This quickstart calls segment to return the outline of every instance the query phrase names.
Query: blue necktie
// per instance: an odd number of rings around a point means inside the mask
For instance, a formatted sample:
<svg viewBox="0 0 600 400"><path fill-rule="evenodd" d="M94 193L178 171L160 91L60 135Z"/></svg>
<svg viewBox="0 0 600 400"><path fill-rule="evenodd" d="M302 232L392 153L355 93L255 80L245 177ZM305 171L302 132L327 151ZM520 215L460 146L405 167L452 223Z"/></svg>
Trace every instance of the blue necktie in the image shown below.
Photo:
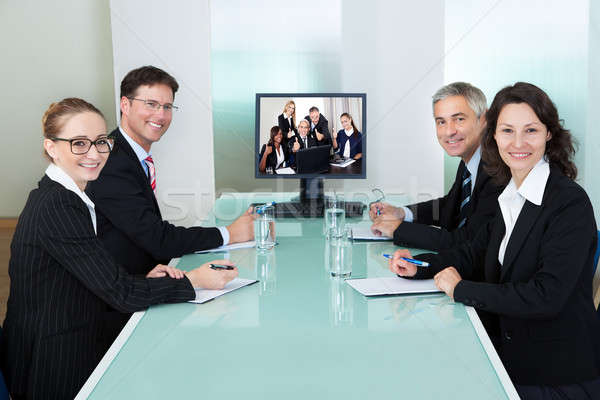
<svg viewBox="0 0 600 400"><path fill-rule="evenodd" d="M469 204L471 196L471 174L465 166L462 176L461 195L461 199L459 216L459 220L458 229L464 226L466 222L467 218L466 214L467 210L467 205Z"/></svg>

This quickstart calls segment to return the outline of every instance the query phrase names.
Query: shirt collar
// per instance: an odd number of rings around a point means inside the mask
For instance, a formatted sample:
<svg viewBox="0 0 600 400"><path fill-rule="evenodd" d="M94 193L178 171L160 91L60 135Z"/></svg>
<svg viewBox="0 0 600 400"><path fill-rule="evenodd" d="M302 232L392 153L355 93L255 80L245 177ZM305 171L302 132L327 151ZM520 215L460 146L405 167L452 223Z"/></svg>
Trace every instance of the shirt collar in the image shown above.
<svg viewBox="0 0 600 400"><path fill-rule="evenodd" d="M133 150L137 157L140 162L144 161L148 156L151 156L151 154L147 152L136 142L129 136L121 126L119 126L119 129L122 134Z"/></svg>
<svg viewBox="0 0 600 400"><path fill-rule="evenodd" d="M352 127L349 131L344 130L345 134L349 137L354 133L354 131Z"/></svg>
<svg viewBox="0 0 600 400"><path fill-rule="evenodd" d="M521 185L517 190L515 180L512 178L505 189L499 197L499 200L506 200L513 197L518 194L535 205L540 206L541 204L546 185L550 172L549 163L542 157L526 177Z"/></svg>
<svg viewBox="0 0 600 400"><path fill-rule="evenodd" d="M467 164L466 162L466 167L471 175L472 176L476 176L481 158L481 147L479 146L476 150L471 158Z"/></svg>
<svg viewBox="0 0 600 400"><path fill-rule="evenodd" d="M62 185L62 186L78 195L85 204L93 209L95 206L91 199L82 191L80 189L72 178L58 166L52 162L46 169L45 174L52 180Z"/></svg>

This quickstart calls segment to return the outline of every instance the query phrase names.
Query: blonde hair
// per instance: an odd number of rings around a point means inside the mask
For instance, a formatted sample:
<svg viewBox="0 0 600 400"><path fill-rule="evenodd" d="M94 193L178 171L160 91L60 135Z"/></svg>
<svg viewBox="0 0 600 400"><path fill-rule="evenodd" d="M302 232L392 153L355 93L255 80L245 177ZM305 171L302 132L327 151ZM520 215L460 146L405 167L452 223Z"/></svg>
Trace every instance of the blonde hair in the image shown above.
<svg viewBox="0 0 600 400"><path fill-rule="evenodd" d="M291 116L294 126L296 125L295 119L296 113L296 109L295 111L296 106L294 101L292 99L285 104L283 111L283 114L285 114L289 105L294 105L294 111Z"/></svg>
<svg viewBox="0 0 600 400"><path fill-rule="evenodd" d="M79 98L66 98L58 102L51 104L45 112L42 118L42 129L44 138L49 139L56 138L63 128L69 117L86 112L92 112L97 114L104 118L103 114L93 105ZM44 152L45 157L52 161L52 159L45 149Z"/></svg>

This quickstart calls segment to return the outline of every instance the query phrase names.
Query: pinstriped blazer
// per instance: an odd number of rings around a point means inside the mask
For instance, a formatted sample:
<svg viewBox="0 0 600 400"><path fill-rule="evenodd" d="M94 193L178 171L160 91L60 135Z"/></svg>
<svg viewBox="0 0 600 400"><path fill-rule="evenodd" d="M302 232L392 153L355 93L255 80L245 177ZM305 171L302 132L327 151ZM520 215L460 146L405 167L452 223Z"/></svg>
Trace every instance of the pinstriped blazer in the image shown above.
<svg viewBox="0 0 600 400"><path fill-rule="evenodd" d="M110 343L103 336L102 315L108 305L124 313L129 313L144 309L153 304L185 301L194 298L194 290L188 279L175 280L167 277L151 279L130 275L109 255L95 235L88 209L79 196L44 175L37 188L31 192L19 220L12 243L9 270L11 285L3 333L0 343L0 361L11 395L29 398L73 398L99 361Z"/></svg>

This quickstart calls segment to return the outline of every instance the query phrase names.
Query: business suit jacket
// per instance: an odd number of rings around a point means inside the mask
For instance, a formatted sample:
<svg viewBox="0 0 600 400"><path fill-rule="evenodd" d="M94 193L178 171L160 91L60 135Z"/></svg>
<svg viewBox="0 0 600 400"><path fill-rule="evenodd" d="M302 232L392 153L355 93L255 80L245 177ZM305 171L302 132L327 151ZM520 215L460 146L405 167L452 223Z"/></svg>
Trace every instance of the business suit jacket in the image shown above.
<svg viewBox="0 0 600 400"><path fill-rule="evenodd" d="M331 134L328 125L328 121L321 113L318 122L313 129L312 122L308 114L305 118L309 123L311 127L309 132L309 136L313 136L316 140L316 131L324 135L323 140L317 142L318 146L327 145L332 145Z"/></svg>
<svg viewBox="0 0 600 400"><path fill-rule="evenodd" d="M540 207L526 200L519 215L506 249L503 265L498 262L499 246L505 234L505 226L499 207L497 216L478 233L475 239L454 249L441 252L437 255L421 255L416 257L431 262L430 268L420 268L417 277L428 277L448 266L455 266L462 278L454 290L454 300L476 308L512 380L520 385L565 385L591 380L600 377L600 321L597 317L592 298L592 263L598 237L591 204L584 189L552 167ZM471 280L471 276L483 276L482 280Z"/></svg>
<svg viewBox="0 0 600 400"><path fill-rule="evenodd" d="M462 175L466 165L462 160L458 168L454 183L448 193L444 197L407 206L413 211L414 219L412 223L405 222L401 223L394 233L394 243L401 246L414 247L435 250L450 248L474 237L478 230L495 216L497 205L497 199L504 188L496 184L485 171L484 162L480 161L476 180L469 203L466 210L467 220L463 227L458 228L461 197Z"/></svg>
<svg viewBox="0 0 600 400"><path fill-rule="evenodd" d="M194 298L195 294L188 278L177 280L169 278L147 279L130 275L118 265L96 237L87 207L78 196L44 175L37 188L31 192L20 218L12 241L9 271L11 282L6 317L0 342L2 370L12 394L20 397L49 399L56 398L73 398L102 357L111 341L103 335L103 314L107 304L122 312L128 313L145 309L151 304L184 301Z"/></svg>
<svg viewBox="0 0 600 400"><path fill-rule="evenodd" d="M277 163L277 156L275 148L273 146L273 151L267 156L266 163L266 168L270 167L275 170ZM283 146L283 141L280 145L281 152L283 150L284 160L289 164L289 150L287 146ZM263 156L266 149L267 144L262 146L259 156L259 162L261 161Z"/></svg>
<svg viewBox="0 0 600 400"><path fill-rule="evenodd" d="M363 136L362 133L358 132L353 133L349 138L342 128L337 134L337 141L338 147L335 151L341 156L343 156L345 144L349 141L350 145L350 158L354 158L357 154L362 153L362 140Z"/></svg>
<svg viewBox="0 0 600 400"><path fill-rule="evenodd" d="M195 227L187 228L175 226L163 220L148 178L132 148L122 135L118 128L110 134L115 136L115 145L98 179L89 183L86 192L95 204L97 216L98 236L113 257L132 274L146 274L159 263L166 264L170 259L199 250L217 247L224 243L218 228Z"/></svg>
<svg viewBox="0 0 600 400"><path fill-rule="evenodd" d="M292 123L291 125L282 113L278 117L278 127L281 129L283 136L282 144L286 146L286 148L289 140L287 136L287 135L290 130L294 132L294 134L297 134L298 132L294 122L291 118Z"/></svg>

